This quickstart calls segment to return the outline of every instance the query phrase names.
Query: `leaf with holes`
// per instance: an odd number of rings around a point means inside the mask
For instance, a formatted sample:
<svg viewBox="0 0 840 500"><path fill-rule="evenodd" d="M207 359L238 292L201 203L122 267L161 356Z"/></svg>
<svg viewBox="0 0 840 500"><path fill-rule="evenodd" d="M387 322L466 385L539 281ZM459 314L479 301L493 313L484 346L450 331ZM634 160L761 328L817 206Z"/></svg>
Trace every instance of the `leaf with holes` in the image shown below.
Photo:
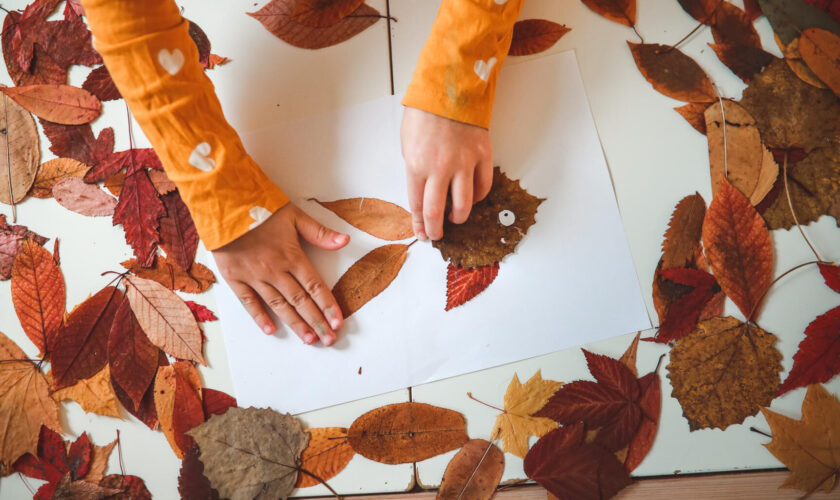
<svg viewBox="0 0 840 500"><path fill-rule="evenodd" d="M836 307L819 316L809 324L804 333L805 337L800 343L797 351L793 358L794 363L786 379L779 389L778 396L793 389L813 384L826 382L832 378L840 372L840 307Z"/></svg>
<svg viewBox="0 0 840 500"><path fill-rule="evenodd" d="M450 461L445 470L437 498L441 500L455 500L465 498L480 500L489 500L495 492L498 486L505 468L505 461L503 452L492 443L482 439L474 439L467 442Z"/></svg>
<svg viewBox="0 0 840 500"><path fill-rule="evenodd" d="M319 49L343 42L355 36L377 22L381 16L377 10L363 3L358 8L338 22L328 27L318 28L304 25L293 20L292 16L297 0L271 0L258 11L247 14L258 20L267 29L276 36L294 46L307 49Z"/></svg>
<svg viewBox="0 0 840 500"><path fill-rule="evenodd" d="M571 30L570 28L548 20L542 19L529 19L517 21L514 25L513 36L508 54L512 56L519 56L535 54L545 51L555 44L559 39Z"/></svg>
<svg viewBox="0 0 840 500"><path fill-rule="evenodd" d="M658 44L636 44L628 41L629 46L639 70L648 82L659 92L669 97L687 102L697 103L710 102L718 100L711 81L703 70L694 60L677 49L672 47Z"/></svg>
<svg viewBox="0 0 840 500"><path fill-rule="evenodd" d="M299 488L314 486L320 483L319 479L325 481L330 479L343 470L353 457L355 453L347 440L347 429L338 427L329 427L325 428L313 428L306 431L310 436L308 445L301 454L301 469L294 487Z"/></svg>
<svg viewBox="0 0 840 500"><path fill-rule="evenodd" d="M407 257L409 245L399 244L389 244L373 250L354 263L340 278L332 290L345 319L385 290L396 277Z"/></svg>
<svg viewBox="0 0 840 500"><path fill-rule="evenodd" d="M38 132L32 115L20 105L3 95L3 111L0 115L0 130L4 130L3 139L0 143L0 155L4 160L4 167L0 169L0 202L8 204L20 202L26 195L35 181L40 160L40 148Z"/></svg>
<svg viewBox="0 0 840 500"><path fill-rule="evenodd" d="M401 207L392 203L374 198L351 198L327 202L315 201L355 227L378 238L390 241L396 241L405 239L413 235L411 214Z"/></svg>
<svg viewBox="0 0 840 500"><path fill-rule="evenodd" d="M11 296L14 307L22 328L41 353L47 352L63 322L65 311L65 284L62 272L49 252L32 240L26 240L21 244L19 252L12 269Z"/></svg>
<svg viewBox="0 0 840 500"><path fill-rule="evenodd" d="M555 381L542 379L541 372L537 371L525 384L521 384L515 373L507 388L504 399L504 411L495 419L493 435L497 435L502 441L502 449L523 459L528 451L528 436L540 437L558 426L553 420L537 414L563 384Z"/></svg>
<svg viewBox="0 0 840 500"><path fill-rule="evenodd" d="M496 262L495 264L466 269L458 267L450 263L447 269L447 303L445 309L447 311L455 307L462 305L472 299L486 289L495 279L498 273L500 263Z"/></svg>
<svg viewBox="0 0 840 500"><path fill-rule="evenodd" d="M42 119L65 125L77 125L89 123L95 119L101 114L102 108L101 102L94 96L83 89L67 85L38 84L28 86L3 88L2 92L28 111Z"/></svg>

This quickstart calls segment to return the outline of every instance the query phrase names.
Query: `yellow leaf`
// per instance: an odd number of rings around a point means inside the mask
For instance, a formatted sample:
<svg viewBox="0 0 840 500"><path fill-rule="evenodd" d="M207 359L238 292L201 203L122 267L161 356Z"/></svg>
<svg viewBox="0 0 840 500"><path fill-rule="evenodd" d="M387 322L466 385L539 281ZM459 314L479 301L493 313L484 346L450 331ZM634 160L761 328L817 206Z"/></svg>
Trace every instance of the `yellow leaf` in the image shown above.
<svg viewBox="0 0 840 500"><path fill-rule="evenodd" d="M54 392L52 396L55 401L73 400L79 404L85 412L98 414L122 419L116 397L111 385L109 364L102 369L90 378L80 380L73 385Z"/></svg>
<svg viewBox="0 0 840 500"><path fill-rule="evenodd" d="M528 451L528 439L531 435L540 437L557 427L556 422L547 418L530 416L542 408L551 397L563 383L542 379L541 372L537 371L525 384L521 384L516 373L513 377L507 389L504 399L504 412L497 417L495 425L496 431L502 440L503 450L524 458Z"/></svg>

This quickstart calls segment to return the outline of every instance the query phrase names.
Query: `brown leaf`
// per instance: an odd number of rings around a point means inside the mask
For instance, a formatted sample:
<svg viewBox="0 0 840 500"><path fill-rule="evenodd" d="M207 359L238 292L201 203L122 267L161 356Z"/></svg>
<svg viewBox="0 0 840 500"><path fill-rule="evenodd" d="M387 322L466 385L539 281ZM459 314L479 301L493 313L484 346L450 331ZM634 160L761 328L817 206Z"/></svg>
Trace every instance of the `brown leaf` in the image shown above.
<svg viewBox="0 0 840 500"><path fill-rule="evenodd" d="M295 5L290 17L293 21L304 25L319 28L325 28L337 23L359 8L364 2L364 0L298 0Z"/></svg>
<svg viewBox="0 0 840 500"><path fill-rule="evenodd" d="M529 19L517 21L514 25L513 36L508 54L512 56L521 56L534 54L542 52L554 45L560 38L571 30L570 28L548 20L542 19Z"/></svg>
<svg viewBox="0 0 840 500"><path fill-rule="evenodd" d="M75 177L82 178L89 168L88 166L76 160L68 158L55 158L40 165L30 194L35 197L40 198L47 198L52 197L52 188L58 181L68 177Z"/></svg>
<svg viewBox="0 0 840 500"><path fill-rule="evenodd" d="M827 88L825 84L816 76L802 59L799 49L799 38L795 38L786 46L777 35L775 39L784 56L785 60L791 71L797 75L801 80L815 87L823 89Z"/></svg>
<svg viewBox="0 0 840 500"><path fill-rule="evenodd" d="M52 189L52 194L56 201L64 207L79 214L89 216L113 216L117 203L117 199L109 195L96 185L86 183L81 177L66 177L56 182Z"/></svg>
<svg viewBox="0 0 840 500"><path fill-rule="evenodd" d="M701 322L695 330L679 339L670 354L670 363L666 368L673 387L672 395L679 400L691 430L712 427L724 429L730 425L740 423L747 417L756 414L761 406L768 406L773 399L780 384L781 354L774 346L776 336L731 317L711 319Z"/></svg>
<svg viewBox="0 0 840 500"><path fill-rule="evenodd" d="M326 428L315 428L307 430L310 436L309 443L302 453L301 458L301 471L298 475L294 488L301 488L313 486L321 483L313 475L324 481L328 480L343 470L355 454L347 439L347 429L338 427L328 427ZM311 475L303 471L308 471Z"/></svg>
<svg viewBox="0 0 840 500"><path fill-rule="evenodd" d="M188 273L181 269L177 264L162 256L158 255L152 268L143 267L134 259L122 262L122 266L141 278L153 280L172 290L177 290L189 293L200 293L206 291L216 280L212 272L202 264L193 263Z"/></svg>
<svg viewBox="0 0 840 500"><path fill-rule="evenodd" d="M406 402L379 407L360 416L353 422L348 432L348 440L355 452L371 460L388 464L395 464L421 461L460 447L469 440L463 415L454 411L422 403Z"/></svg>
<svg viewBox="0 0 840 500"><path fill-rule="evenodd" d="M410 213L401 207L392 203L374 198L352 198L327 202L315 201L355 227L378 238L390 241L402 240L412 236L413 232Z"/></svg>
<svg viewBox="0 0 840 500"><path fill-rule="evenodd" d="M71 480L70 473L66 473L58 484L54 493L51 499L58 500L74 500L78 499L93 500L99 500L121 493L122 489L104 487L98 484L82 480Z"/></svg>
<svg viewBox="0 0 840 500"><path fill-rule="evenodd" d="M717 97L711 82L701 67L691 58L673 47L657 44L637 44L628 42L637 66L642 74L655 89L666 96L687 102L699 103L716 101Z"/></svg>
<svg viewBox="0 0 840 500"><path fill-rule="evenodd" d="M477 500L489 500L493 495L501 479L505 466L504 454L494 444L482 439L474 439L467 442L451 460L447 466L436 499L443 500L472 499Z"/></svg>
<svg viewBox="0 0 840 500"><path fill-rule="evenodd" d="M76 384L53 392L52 397L58 402L72 400L78 403L85 412L118 418L122 418L119 409L116 396L111 385L110 370L107 363L98 373L88 378L79 380Z"/></svg>
<svg viewBox="0 0 840 500"><path fill-rule="evenodd" d="M125 280L127 292L126 294L136 318L151 342L169 354L179 359L187 359L207 365L202 353L202 340L200 328L188 306L176 295L157 282L129 275Z"/></svg>
<svg viewBox="0 0 840 500"><path fill-rule="evenodd" d="M93 445L92 454L90 464L90 469L83 479L90 482L98 483L104 476L111 453L117 443L116 439L108 444L103 446Z"/></svg>
<svg viewBox="0 0 840 500"><path fill-rule="evenodd" d="M0 116L0 129L6 131L0 143L0 155L4 160L4 165L0 170L0 202L8 204L19 202L24 198L34 182L40 161L40 152L39 137L35 122L30 113L16 102L3 95L3 112Z"/></svg>
<svg viewBox="0 0 840 500"><path fill-rule="evenodd" d="M712 24L712 32L715 42L720 45L726 45L732 47L751 47L761 49L761 43L760 38L756 30L751 21L743 10L731 3L726 1L718 1L715 7L714 16L714 20Z"/></svg>
<svg viewBox="0 0 840 500"><path fill-rule="evenodd" d="M51 122L67 125L77 125L89 123L98 117L101 113L101 102L94 96L85 90L67 85L55 84L37 84L20 87L13 87L1 88L3 92L10 98L35 115Z"/></svg>
<svg viewBox="0 0 840 500"><path fill-rule="evenodd" d="M604 17L608 19L627 26L634 26L636 22L636 4L635 0L583 0L584 5Z"/></svg>
<svg viewBox="0 0 840 500"><path fill-rule="evenodd" d="M144 395L152 383L158 368L159 350L146 336L131 309L128 298L124 298L117 311L108 339L108 353L111 377L116 384L123 389L133 403L135 408L140 406Z"/></svg>
<svg viewBox="0 0 840 500"><path fill-rule="evenodd" d="M332 291L345 319L378 295L395 279L406 259L409 245L397 244L391 244L382 246L373 250L354 263L341 277L333 288Z"/></svg>
<svg viewBox="0 0 840 500"><path fill-rule="evenodd" d="M706 213L706 206L705 201L700 194L695 192L695 194L687 196L678 202L670 219L668 227L665 233L662 245L662 269L689 267L695 263L695 259L700 248L703 221Z"/></svg>
<svg viewBox="0 0 840 500"><path fill-rule="evenodd" d="M723 43L725 44L708 44L715 52L720 60L728 67L742 80L746 83L749 83L755 75L759 73L776 58L771 54L758 47L742 45L734 45Z"/></svg>
<svg viewBox="0 0 840 500"><path fill-rule="evenodd" d="M204 473L221 497L237 500L253 498L263 500L287 497L295 485L297 464L302 451L306 448L309 437L298 419L288 414L284 415L269 409L246 408L231 408L222 415L214 415L206 422L188 432L196 441L201 451L200 459L204 466ZM223 441L218 436L226 436Z"/></svg>
<svg viewBox="0 0 840 500"><path fill-rule="evenodd" d="M674 108L689 124L702 134L706 134L706 128L704 114L705 110L709 107L709 103L690 103L680 107Z"/></svg>
<svg viewBox="0 0 840 500"><path fill-rule="evenodd" d="M317 28L298 23L291 19L295 4L299 0L271 0L257 12L247 13L262 23L266 29L279 38L294 46L307 49L319 49L340 43L349 39L376 23L380 17L379 12L366 4L362 4L350 14L331 26L323 28Z"/></svg>
<svg viewBox="0 0 840 500"><path fill-rule="evenodd" d="M150 170L148 173L150 179L155 187L156 191L161 195L167 194L173 191L177 188L174 182L170 180L165 172L160 170Z"/></svg>
<svg viewBox="0 0 840 500"><path fill-rule="evenodd" d="M9 470L18 457L26 453L36 455L41 424L58 432L62 431L58 416L58 406L50 396L47 381L35 363L31 362L22 350L4 334L0 333L0 379L0 421L6 423L0 435L0 470Z"/></svg>
<svg viewBox="0 0 840 500"><path fill-rule="evenodd" d="M828 31L814 28L810 28L803 31L800 37L799 50L802 58L815 75L833 91L836 95L840 96L840 37Z"/></svg>
<svg viewBox="0 0 840 500"><path fill-rule="evenodd" d="M49 252L32 240L24 240L21 245L19 252L12 269L11 296L17 316L24 331L41 353L47 352L63 322L65 311L65 282L61 271Z"/></svg>

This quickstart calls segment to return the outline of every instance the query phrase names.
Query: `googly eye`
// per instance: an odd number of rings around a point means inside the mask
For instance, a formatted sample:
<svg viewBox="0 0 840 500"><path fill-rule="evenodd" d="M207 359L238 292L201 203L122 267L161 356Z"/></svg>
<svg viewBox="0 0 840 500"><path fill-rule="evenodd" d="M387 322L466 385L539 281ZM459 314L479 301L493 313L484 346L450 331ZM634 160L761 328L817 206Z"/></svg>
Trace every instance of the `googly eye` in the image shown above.
<svg viewBox="0 0 840 500"><path fill-rule="evenodd" d="M509 226L513 224L516 219L515 215L512 211L508 210L503 210L499 212L498 217L499 223L505 226Z"/></svg>

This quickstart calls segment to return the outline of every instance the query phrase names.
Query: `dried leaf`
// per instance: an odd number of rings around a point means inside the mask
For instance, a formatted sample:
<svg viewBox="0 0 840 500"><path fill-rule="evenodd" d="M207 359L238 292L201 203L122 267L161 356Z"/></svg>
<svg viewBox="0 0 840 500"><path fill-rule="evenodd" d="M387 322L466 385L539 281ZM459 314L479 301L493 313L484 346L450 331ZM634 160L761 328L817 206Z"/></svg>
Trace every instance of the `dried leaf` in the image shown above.
<svg viewBox="0 0 840 500"><path fill-rule="evenodd" d="M95 500L99 500L112 497L122 492L121 489L105 487L97 484L82 480L71 480L70 475L66 474L57 485L52 498L56 500L72 500L76 499Z"/></svg>
<svg viewBox="0 0 840 500"><path fill-rule="evenodd" d="M725 44L708 44L715 52L720 60L728 67L742 80L748 84L756 74L760 73L763 69L777 58L759 47L740 45Z"/></svg>
<svg viewBox="0 0 840 500"><path fill-rule="evenodd" d="M291 19L297 0L271 0L257 12L247 13L262 23L266 29L279 38L294 46L307 49L319 49L340 43L349 39L376 23L381 16L377 10L363 3L358 8L338 22L328 27L322 28L317 28L298 23Z"/></svg>
<svg viewBox="0 0 840 500"><path fill-rule="evenodd" d="M437 500L456 500L460 499L489 500L494 494L503 474L505 466L504 454L492 443L482 439L474 439L467 442L451 460L447 466L437 496Z"/></svg>
<svg viewBox="0 0 840 500"><path fill-rule="evenodd" d="M30 189L34 182L40 160L40 152L39 137L35 123L30 113L13 100L6 98L4 93L3 100L3 112L0 116L0 129L6 131L0 144L0 155L3 159L3 165L0 169L0 202L8 204L20 202Z"/></svg>
<svg viewBox="0 0 840 500"><path fill-rule="evenodd" d="M205 291L216 281L212 271L200 263L193 263L188 274L179 266L165 257L159 256L155 260L153 267L147 268L140 265L135 258L121 263L122 266L141 278L153 280L172 290L177 290L189 293L200 293Z"/></svg>
<svg viewBox="0 0 840 500"><path fill-rule="evenodd" d="M213 69L217 66L221 66L227 64L231 60L227 57L219 56L219 55L211 53L208 60L207 69Z"/></svg>
<svg viewBox="0 0 840 500"><path fill-rule="evenodd" d="M78 380L91 377L101 370L108 361L107 352L108 336L117 310L123 298L123 293L113 286L107 286L83 302L73 310L51 344L51 359L54 389L58 389L74 385Z"/></svg>
<svg viewBox="0 0 840 500"><path fill-rule="evenodd" d="M644 77L659 92L669 97L687 102L698 103L711 102L716 101L717 97L711 82L701 67L691 58L673 47L657 44L637 44L628 42L637 66Z"/></svg>
<svg viewBox="0 0 840 500"><path fill-rule="evenodd" d="M193 314L197 322L217 321L218 319L212 311L206 307L200 304L198 304L192 301L185 301L185 302Z"/></svg>
<svg viewBox="0 0 840 500"><path fill-rule="evenodd" d="M187 359L207 365L202 353L202 340L200 328L187 305L175 294L156 282L130 275L126 280L127 296L137 320L151 342L169 354L179 359Z"/></svg>
<svg viewBox="0 0 840 500"><path fill-rule="evenodd" d="M55 391L51 396L58 402L72 400L78 403L85 412L118 418L122 418L119 409L116 396L111 385L110 367L106 364L99 372L91 377L80 380L74 385Z"/></svg>
<svg viewBox="0 0 840 500"><path fill-rule="evenodd" d="M82 88L103 102L123 98L113 81L106 67L103 65L92 70L88 75L82 86Z"/></svg>
<svg viewBox="0 0 840 500"><path fill-rule="evenodd" d="M595 12L604 17L615 22L628 26L634 26L636 22L636 4L635 0L582 0L585 5Z"/></svg>
<svg viewBox="0 0 840 500"><path fill-rule="evenodd" d="M17 316L24 331L41 353L47 352L63 322L65 311L65 282L61 271L49 252L32 240L25 240L21 243L19 252L12 269L11 296Z"/></svg>
<svg viewBox="0 0 840 500"><path fill-rule="evenodd" d="M710 319L700 323L696 329L678 340L670 355L670 363L667 367L673 388L672 395L679 400L691 430L712 427L724 429L730 425L740 423L747 417L756 414L761 406L767 406L772 401L779 386L782 356L774 346L776 336L731 317Z"/></svg>
<svg viewBox="0 0 840 500"><path fill-rule="evenodd" d="M28 452L14 463L14 470L29 477L44 480L50 483L49 488L42 488L39 492L42 498L49 498L51 495L42 495L48 492L53 493L58 483L66 474L74 480L80 479L88 473L92 456L92 447L88 437L85 432L72 444L63 440L61 435L45 426L41 426L38 440L37 455Z"/></svg>
<svg viewBox="0 0 840 500"><path fill-rule="evenodd" d="M114 225L122 224L125 231L126 242L131 246L139 262L146 267L151 266L155 256L155 251L160 238L158 231L159 219L166 214L166 209L159 198L156 190L144 169L138 169L133 172L128 172L113 216Z"/></svg>
<svg viewBox="0 0 840 500"><path fill-rule="evenodd" d="M363 414L353 422L348 432L348 441L355 452L371 460L388 464L395 464L421 461L460 447L469 440L463 415L454 411L422 403L407 402L380 407Z"/></svg>
<svg viewBox="0 0 840 500"><path fill-rule="evenodd" d="M166 210L166 215L160 218L160 244L169 259L174 261L183 269L189 269L194 261L199 239L198 234L189 210L182 200L180 195L176 190L170 193L160 197Z"/></svg>
<svg viewBox="0 0 840 500"><path fill-rule="evenodd" d="M462 224L455 224L447 219L444 223L444 238L431 242L441 253L444 260L448 260L457 267L470 268L495 264L502 261L504 257L514 252L517 245L525 236L532 225L536 222L535 217L539 206L545 199L535 197L521 187L519 181L510 180L499 168L495 166L492 187L487 196L472 207L468 220Z"/></svg>
<svg viewBox="0 0 840 500"><path fill-rule="evenodd" d="M219 496L218 491L212 488L209 480L204 474L204 465L199 459L199 450L197 446L189 451L183 459L178 480L178 491L183 499L191 499L219 500Z"/></svg>
<svg viewBox="0 0 840 500"><path fill-rule="evenodd" d="M175 183L170 180L165 172L161 170L150 170L148 173L149 177L158 193L161 195L165 195L177 189Z"/></svg>
<svg viewBox="0 0 840 500"><path fill-rule="evenodd" d="M223 392L209 388L201 387L201 400L204 410L205 419L209 419L211 415L220 415L225 413L229 408L238 406L236 399Z"/></svg>
<svg viewBox="0 0 840 500"><path fill-rule="evenodd" d="M52 188L58 181L68 177L73 177L82 178L89 168L89 167L76 160L68 158L55 158L40 165L31 190L30 194L35 197L40 198L47 198L52 197Z"/></svg>
<svg viewBox="0 0 840 500"><path fill-rule="evenodd" d="M111 379L124 390L133 403L135 408L140 405L143 397L152 383L158 368L159 350L148 338L143 331L130 306L128 297L124 298L117 311L108 338L108 354Z"/></svg>
<svg viewBox="0 0 840 500"><path fill-rule="evenodd" d="M631 343L631 344L619 360L619 362L628 368L634 377L638 377L638 372L636 364L638 346L642 332L638 332Z"/></svg>
<svg viewBox="0 0 840 500"><path fill-rule="evenodd" d="M303 488L317 485L321 482L312 475L316 476L321 480L326 481L333 477L343 470L355 454L347 439L347 429L338 427L329 427L325 428L315 428L307 430L310 436L308 445L301 454L301 471L298 475L294 488ZM308 471L311 475L303 471Z"/></svg>
<svg viewBox="0 0 840 500"><path fill-rule="evenodd" d="M0 214L0 280L8 280L11 276L13 264L23 242L31 240L42 246L48 239L28 230L25 226L19 225L10 225L6 223L5 215Z"/></svg>
<svg viewBox="0 0 840 500"><path fill-rule="evenodd" d="M154 385L150 384L139 405L136 405L116 381L112 378L111 382L115 393L118 399L125 409L152 430L157 430L159 425L154 399ZM160 363L162 361L166 361L166 355L160 350L159 367L164 366L169 363L163 364Z"/></svg>
<svg viewBox="0 0 840 500"><path fill-rule="evenodd" d="M758 34L750 19L747 16L745 12L730 2L723 1L719 1L715 8L712 29L713 38L717 44L732 47L748 47L761 49L761 42Z"/></svg>
<svg viewBox="0 0 840 500"><path fill-rule="evenodd" d="M799 51L799 38L795 38L786 46L776 35L775 39L784 56L786 62L793 73L803 81L811 85L823 89L828 87L814 74L803 60Z"/></svg>
<svg viewBox="0 0 840 500"><path fill-rule="evenodd" d="M56 123L67 125L77 125L89 123L98 117L101 113L101 102L86 90L68 85L41 84L19 87L12 87L2 88L2 92L25 109L40 118Z"/></svg>
<svg viewBox="0 0 840 500"><path fill-rule="evenodd" d="M67 177L56 182L52 189L52 194L58 203L67 209L86 216L109 216L114 215L118 200L109 195L96 185L85 183L83 179L78 177Z"/></svg>
<svg viewBox="0 0 840 500"><path fill-rule="evenodd" d="M301 452L306 448L309 436L305 433L299 420L289 414L283 415L272 410L251 408L245 409L231 408L225 414L214 416L188 433L196 440L201 451L200 459L204 466L204 473L221 497L238 500L286 498L294 487L297 473L297 465ZM217 439L224 434L225 440Z"/></svg>
<svg viewBox="0 0 840 500"><path fill-rule="evenodd" d="M769 233L761 217L742 194L723 178L719 191L711 203L703 223L703 240L706 256L717 280L727 296L731 298L748 320L752 320L758 313L761 301L772 280L773 260L773 251Z"/></svg>
<svg viewBox="0 0 840 500"><path fill-rule="evenodd" d="M679 285L691 287L689 291L670 303L665 318L662 322L654 338L655 342L667 343L678 339L695 328L702 313L710 302L720 295L719 300L723 300L721 289L714 277L706 272L694 269L682 268L675 268L662 271L662 277Z"/></svg>
<svg viewBox="0 0 840 500"><path fill-rule="evenodd" d="M352 198L328 202L315 201L355 227L378 238L390 241L402 240L412 236L413 232L410 213L401 207L392 203L374 198Z"/></svg>
<svg viewBox="0 0 840 500"><path fill-rule="evenodd" d="M571 29L563 25L544 19L529 19L517 21L514 25L513 32L513 36L508 54L512 56L521 56L534 54L542 52L548 49L556 43L560 38L571 30ZM627 3L636 3L633 1Z"/></svg>
<svg viewBox="0 0 840 500"><path fill-rule="evenodd" d="M829 14L834 21L840 22L840 3L835 0L805 0L806 3L814 6L820 9Z"/></svg>
<svg viewBox="0 0 840 500"><path fill-rule="evenodd" d="M662 244L662 269L689 267L692 264L699 249L702 231L702 225L706 212L706 206L705 201L700 194L695 192L695 194L687 196L678 202L670 219Z"/></svg>
<svg viewBox="0 0 840 500"><path fill-rule="evenodd" d="M75 159L92 168L98 166L113 155L114 139L113 129L109 127L101 130L98 137L94 137L91 127L87 124L83 125L62 125L40 120L45 134L51 143L49 150L60 157Z"/></svg>
<svg viewBox="0 0 840 500"><path fill-rule="evenodd" d="M186 453L195 446L194 439L185 433L205 421L204 412L201 401L196 392L196 387L188 380L199 376L191 364L185 361L179 361L173 365L159 368L155 379L154 392L155 405L161 428L169 443L178 458L183 459ZM182 372L195 371L183 377Z"/></svg>
<svg viewBox="0 0 840 500"><path fill-rule="evenodd" d="M840 266L824 263L819 263L818 266L821 274L827 286L836 292L840 293Z"/></svg>
<svg viewBox="0 0 840 500"><path fill-rule="evenodd" d="M540 437L557 427L556 422L551 419L536 415L563 384L555 381L542 379L541 372L537 371L524 385L520 383L516 373L509 384L504 397L504 412L497 416L494 426L495 432L502 439L503 451L511 453L523 459L528 451L528 439L531 435Z"/></svg>
<svg viewBox="0 0 840 500"><path fill-rule="evenodd" d="M480 266L475 268L465 269L457 267L450 263L447 269L447 303L445 309L447 311L455 307L462 305L476 296L486 289L495 279L498 273L499 267L499 263L497 262L492 265Z"/></svg>
<svg viewBox="0 0 840 500"><path fill-rule="evenodd" d="M102 478L99 483L100 486L118 492L109 497L108 495L107 500L151 500L151 494L146 487L144 481L138 476L118 474L112 474Z"/></svg>
<svg viewBox="0 0 840 500"><path fill-rule="evenodd" d="M660 378L657 372L653 372L642 377L639 381L641 395L638 401L642 416L641 422L627 449L626 456L623 461L626 471L631 472L640 465L651 449L657 433L661 410L662 399Z"/></svg>
<svg viewBox="0 0 840 500"><path fill-rule="evenodd" d="M778 396L793 389L819 383L826 382L840 372L840 307L837 307L818 317L809 324L804 333L805 337L801 342L796 353L793 357L794 363L786 379L779 389Z"/></svg>
<svg viewBox="0 0 840 500"><path fill-rule="evenodd" d="M704 24L710 25L714 23L714 18L716 10L723 1L719 0L678 0L678 2L685 11L694 18Z"/></svg>
<svg viewBox="0 0 840 500"><path fill-rule="evenodd" d="M359 8L365 2L362 0L298 0L295 5L290 17L292 21L308 26L319 28L323 28L331 26L337 23Z"/></svg>
<svg viewBox="0 0 840 500"><path fill-rule="evenodd" d="M758 0L761 9L770 22L776 34L784 44L789 44L793 39L798 38L801 32L807 28L820 28L834 32L835 34L840 35L840 24L834 21L821 10L801 0Z"/></svg>
<svg viewBox="0 0 840 500"><path fill-rule="evenodd" d="M375 249L364 256L351 266L341 277L333 288L332 291L345 319L378 295L395 279L406 259L409 245L397 244L388 244Z"/></svg>
<svg viewBox="0 0 840 500"><path fill-rule="evenodd" d="M103 446L93 445L89 470L83 479L87 481L99 483L98 482L103 478L111 452L117 443L116 439L108 444Z"/></svg>
<svg viewBox="0 0 840 500"><path fill-rule="evenodd" d="M840 36L822 29L809 28L803 31L800 38L799 49L802 58L815 75L830 88L836 95L840 96L840 59Z"/></svg>
<svg viewBox="0 0 840 500"><path fill-rule="evenodd" d="M674 108L689 124L702 134L706 135L706 128L704 114L705 110L709 107L710 103L690 103L680 107Z"/></svg>
<svg viewBox="0 0 840 500"><path fill-rule="evenodd" d="M817 491L832 492L836 486L837 479L840 474L840 445L836 438L840 433L840 402L821 385L810 385L802 404L802 419L797 421L765 408L761 410L772 430L772 441L764 445L774 456L788 467L790 474L780 488L793 488L812 493Z"/></svg>

